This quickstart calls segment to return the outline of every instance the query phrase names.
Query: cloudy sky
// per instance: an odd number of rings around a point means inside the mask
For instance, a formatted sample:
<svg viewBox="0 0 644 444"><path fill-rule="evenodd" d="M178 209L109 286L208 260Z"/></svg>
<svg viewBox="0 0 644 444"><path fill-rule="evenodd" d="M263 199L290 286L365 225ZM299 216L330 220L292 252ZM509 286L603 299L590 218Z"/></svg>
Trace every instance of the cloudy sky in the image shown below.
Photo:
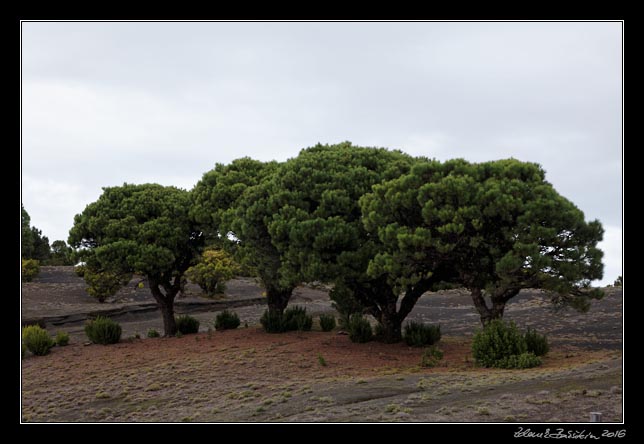
<svg viewBox="0 0 644 444"><path fill-rule="evenodd" d="M605 281L611 282L622 273L622 24L614 22L582 23L180 23L26 22L22 24L22 200L35 225L51 240L66 239L75 215L100 196L102 186L154 182L191 189L207 169L243 156L283 161L313 144L352 141L355 145L395 148L411 154L445 159L462 157L475 162L510 157L541 163L557 190L578 205L589 219L599 219L604 225Z"/></svg>

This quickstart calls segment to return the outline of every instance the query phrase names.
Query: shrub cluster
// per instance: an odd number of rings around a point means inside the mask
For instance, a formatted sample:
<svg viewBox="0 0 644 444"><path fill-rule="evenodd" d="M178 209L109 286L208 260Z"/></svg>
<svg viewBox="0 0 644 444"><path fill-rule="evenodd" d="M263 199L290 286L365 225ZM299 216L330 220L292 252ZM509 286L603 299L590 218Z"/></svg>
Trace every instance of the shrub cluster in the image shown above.
<svg viewBox="0 0 644 444"><path fill-rule="evenodd" d="M39 356L48 354L50 350L55 344L54 340L49 335L46 330L37 325L31 325L23 328L22 335L23 345L32 353Z"/></svg>
<svg viewBox="0 0 644 444"><path fill-rule="evenodd" d="M349 337L352 342L363 343L371 341L373 338L373 332L370 324L368 320L361 315L357 314L354 314L350 316L348 328L349 332Z"/></svg>
<svg viewBox="0 0 644 444"><path fill-rule="evenodd" d="M277 333L289 331L310 331L312 326L313 321L312 316L307 314L305 308L297 306L286 308L286 310L282 314L278 312L266 310L260 319L260 322L267 333Z"/></svg>
<svg viewBox="0 0 644 444"><path fill-rule="evenodd" d="M186 272L186 277L195 283L199 285L206 294L211 297L225 292L225 281L230 280L238 270L238 266L230 255L223 250L215 249L209 249L203 252L201 259L199 263L189 268Z"/></svg>
<svg viewBox="0 0 644 444"><path fill-rule="evenodd" d="M322 331L327 332L333 330L336 326L336 320L334 316L332 315L324 314L319 315L320 326L322 330Z"/></svg>
<svg viewBox="0 0 644 444"><path fill-rule="evenodd" d="M84 265L79 265L74 267L74 273L79 277L83 278L85 274L86 268L86 266Z"/></svg>
<svg viewBox="0 0 644 444"><path fill-rule="evenodd" d="M546 337L529 330L525 335L521 333L513 322L508 322L498 319L492 321L475 334L472 345L472 351L477 364L486 367L509 368L528 368L540 365L542 360L537 356L545 354L548 349Z"/></svg>
<svg viewBox="0 0 644 444"><path fill-rule="evenodd" d="M443 352L435 346L430 347L425 349L421 358L421 366L430 368L436 366L443 357Z"/></svg>
<svg viewBox="0 0 644 444"><path fill-rule="evenodd" d="M55 341L57 346L64 346L68 345L70 339L69 334L65 332L59 331L55 337Z"/></svg>
<svg viewBox="0 0 644 444"><path fill-rule="evenodd" d="M22 259L22 272L21 276L22 282L30 282L38 275L40 270L39 261L34 259Z"/></svg>
<svg viewBox="0 0 644 444"><path fill-rule="evenodd" d="M428 325L414 321L410 321L404 328L404 339L407 345L418 347L432 345L440 340L441 336L440 326Z"/></svg>
<svg viewBox="0 0 644 444"><path fill-rule="evenodd" d="M103 345L119 343L122 332L122 328L118 323L109 318L101 316L99 316L95 319L87 322L84 329L87 336L90 341L96 344L103 344Z"/></svg>
<svg viewBox="0 0 644 444"><path fill-rule="evenodd" d="M228 310L224 310L217 315L215 319L214 326L216 330L236 329L240 324L240 320L238 315L234 312Z"/></svg>
<svg viewBox="0 0 644 444"><path fill-rule="evenodd" d="M199 329L200 322L196 319L188 315L182 315L175 318L175 320L178 332L182 334L191 334L198 333Z"/></svg>

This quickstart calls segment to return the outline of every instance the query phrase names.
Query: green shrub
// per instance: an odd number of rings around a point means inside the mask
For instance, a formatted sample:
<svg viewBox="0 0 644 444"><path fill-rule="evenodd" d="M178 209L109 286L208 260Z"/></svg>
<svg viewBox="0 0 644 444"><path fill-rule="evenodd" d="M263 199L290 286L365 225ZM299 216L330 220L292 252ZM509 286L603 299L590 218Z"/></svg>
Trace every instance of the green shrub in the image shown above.
<svg viewBox="0 0 644 444"><path fill-rule="evenodd" d="M101 303L118 292L121 287L128 284L131 278L131 274L125 274L117 272L104 270L100 271L85 269L84 274L84 279L88 286L86 289L87 293L95 298Z"/></svg>
<svg viewBox="0 0 644 444"><path fill-rule="evenodd" d="M48 354L50 350L55 344L55 343L49 335L47 331L36 325L32 325L23 328L22 333L22 337L23 343L28 350L35 355L39 356Z"/></svg>
<svg viewBox="0 0 644 444"><path fill-rule="evenodd" d="M69 339L69 334L65 332L59 331L55 337L55 341L58 346L64 346L68 345L70 338Z"/></svg>
<svg viewBox="0 0 644 444"><path fill-rule="evenodd" d="M349 337L352 342L363 343L373 340L373 334L371 326L369 322L362 315L356 314L350 315L349 324Z"/></svg>
<svg viewBox="0 0 644 444"><path fill-rule="evenodd" d="M188 315L182 315L175 318L176 323L178 332L182 334L191 334L198 333L199 329L200 322L196 319Z"/></svg>
<svg viewBox="0 0 644 444"><path fill-rule="evenodd" d="M306 308L296 306L285 309L283 319L285 326L285 331L311 331L313 321L312 316L306 313Z"/></svg>
<svg viewBox="0 0 644 444"><path fill-rule="evenodd" d="M150 328L147 332L147 337L150 338L156 338L160 337L160 333L155 329L154 328Z"/></svg>
<svg viewBox="0 0 644 444"><path fill-rule="evenodd" d="M99 316L95 319L87 322L84 329L86 334L90 341L96 344L101 344L105 345L118 343L121 337L122 329L118 323L106 317Z"/></svg>
<svg viewBox="0 0 644 444"><path fill-rule="evenodd" d="M186 277L195 283L199 285L206 294L211 297L224 292L225 288L225 281L229 280L233 278L239 267L230 255L223 250L213 249L209 249L204 252L199 263L189 268L186 272Z"/></svg>
<svg viewBox="0 0 644 444"><path fill-rule="evenodd" d="M31 282L39 273L40 269L39 265L39 261L34 259L22 259L22 272L21 276L22 282Z"/></svg>
<svg viewBox="0 0 644 444"><path fill-rule="evenodd" d="M333 330L336 326L336 320L334 316L332 315L322 314L319 316L320 326L322 330L322 331L327 332Z"/></svg>
<svg viewBox="0 0 644 444"><path fill-rule="evenodd" d="M338 322L341 329L349 330L350 319L353 314L361 314L363 310L363 306L355 299L351 291L337 284L329 293L333 308L339 313Z"/></svg>
<svg viewBox="0 0 644 444"><path fill-rule="evenodd" d="M443 357L443 352L435 346L430 347L425 349L421 358L421 367L435 367Z"/></svg>
<svg viewBox="0 0 644 444"><path fill-rule="evenodd" d="M490 322L482 329L477 331L473 338L472 351L477 364L486 367L509 368L527 368L536 366L541 364L541 360L533 353L528 350L526 335L542 350L545 338L532 332L522 335L513 322L506 323L502 320L498 319Z"/></svg>
<svg viewBox="0 0 644 444"><path fill-rule="evenodd" d="M216 330L236 329L240 324L240 320L238 316L235 312L224 310L217 315L215 319L214 325Z"/></svg>
<svg viewBox="0 0 644 444"><path fill-rule="evenodd" d="M428 325L414 321L410 321L404 328L404 339L407 345L418 347L432 345L440 340L441 336L440 326Z"/></svg>
<svg viewBox="0 0 644 444"><path fill-rule="evenodd" d="M623 285L623 278L621 275L614 281L613 285L616 287L622 287Z"/></svg>
<svg viewBox="0 0 644 444"><path fill-rule="evenodd" d="M541 359L531 352L527 352L519 355L512 355L504 358L496 362L495 367L499 368L508 369L522 369L535 367L541 365L542 362Z"/></svg>
<svg viewBox="0 0 644 444"><path fill-rule="evenodd" d="M86 268L86 266L84 265L79 265L74 267L74 271L77 276L83 278L85 274Z"/></svg>
<svg viewBox="0 0 644 444"><path fill-rule="evenodd" d="M282 313L275 311L265 310L263 314L260 319L260 322L265 331L269 333L280 333L286 331L285 326L284 317Z"/></svg>
<svg viewBox="0 0 644 444"><path fill-rule="evenodd" d="M532 353L536 356L543 356L549 351L549 347L546 335L540 335L534 330L528 328L528 329L524 336L526 343L527 351Z"/></svg>

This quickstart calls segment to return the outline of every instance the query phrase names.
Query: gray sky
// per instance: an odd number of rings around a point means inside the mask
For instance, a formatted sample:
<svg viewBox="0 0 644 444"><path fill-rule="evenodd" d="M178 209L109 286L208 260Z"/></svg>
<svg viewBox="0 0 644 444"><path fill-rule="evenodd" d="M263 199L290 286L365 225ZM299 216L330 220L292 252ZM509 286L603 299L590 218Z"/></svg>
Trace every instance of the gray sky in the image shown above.
<svg viewBox="0 0 644 444"><path fill-rule="evenodd" d="M153 182L190 189L213 164L247 156L262 160L284 160L317 143L335 143L347 140L361 146L381 146L443 160L458 157L479 161L511 157L540 163L557 190L581 208L588 219L599 219L605 226L605 284L622 273L622 134L622 62L621 23L126 23L58 23L30 22L22 24L22 200L35 225L51 240L66 239L75 215L100 196L102 186Z"/></svg>

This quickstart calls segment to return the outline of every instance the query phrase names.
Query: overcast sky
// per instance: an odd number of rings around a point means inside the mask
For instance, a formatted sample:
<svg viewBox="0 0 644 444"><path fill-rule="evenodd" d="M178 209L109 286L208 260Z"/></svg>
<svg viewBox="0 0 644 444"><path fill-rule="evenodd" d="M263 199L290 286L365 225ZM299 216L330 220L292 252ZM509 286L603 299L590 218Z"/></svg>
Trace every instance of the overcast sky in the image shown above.
<svg viewBox="0 0 644 444"><path fill-rule="evenodd" d="M33 222L51 240L66 239L74 216L99 197L103 186L153 182L190 189L213 164L247 156L262 160L284 160L317 143L336 143L347 140L357 145L385 147L444 160L457 157L478 161L512 157L542 164L555 188L584 211L587 219L599 219L605 227L605 284L622 274L622 23L583 23L81 23L22 23L22 200Z"/></svg>

